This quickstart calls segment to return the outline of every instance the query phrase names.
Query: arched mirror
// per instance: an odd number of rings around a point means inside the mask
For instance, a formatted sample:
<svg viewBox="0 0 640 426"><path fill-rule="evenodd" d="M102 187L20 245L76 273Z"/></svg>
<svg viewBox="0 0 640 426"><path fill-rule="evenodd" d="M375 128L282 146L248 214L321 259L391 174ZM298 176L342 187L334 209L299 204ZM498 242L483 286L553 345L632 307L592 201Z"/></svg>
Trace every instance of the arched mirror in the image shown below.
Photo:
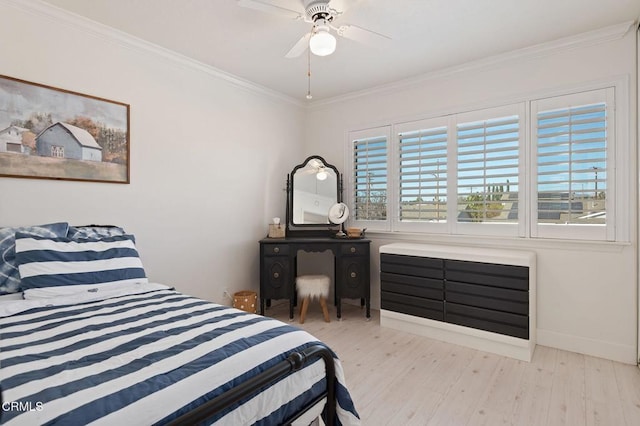
<svg viewBox="0 0 640 426"><path fill-rule="evenodd" d="M294 167L288 178L288 205L287 209L288 219L288 225L295 227L327 229L335 226L329 220L329 211L333 205L341 201L341 180L340 175L336 167L327 163L321 156L310 156L302 163Z"/></svg>

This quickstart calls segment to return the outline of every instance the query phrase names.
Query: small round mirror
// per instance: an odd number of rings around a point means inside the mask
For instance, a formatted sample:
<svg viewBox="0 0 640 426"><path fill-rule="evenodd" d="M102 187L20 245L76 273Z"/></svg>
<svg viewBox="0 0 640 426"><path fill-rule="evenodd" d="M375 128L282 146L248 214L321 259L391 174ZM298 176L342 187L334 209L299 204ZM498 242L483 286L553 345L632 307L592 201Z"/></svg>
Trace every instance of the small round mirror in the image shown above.
<svg viewBox="0 0 640 426"><path fill-rule="evenodd" d="M331 222L335 224L340 224L344 223L347 219L349 215L349 211L348 206L344 203L336 203L330 208L328 217Z"/></svg>

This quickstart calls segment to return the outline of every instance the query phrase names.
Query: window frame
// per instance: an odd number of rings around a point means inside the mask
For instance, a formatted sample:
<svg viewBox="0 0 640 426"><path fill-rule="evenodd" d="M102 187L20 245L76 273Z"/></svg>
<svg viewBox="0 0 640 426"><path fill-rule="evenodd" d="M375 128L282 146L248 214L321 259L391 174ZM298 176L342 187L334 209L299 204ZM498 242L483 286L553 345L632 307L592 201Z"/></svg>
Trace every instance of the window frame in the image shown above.
<svg viewBox="0 0 640 426"><path fill-rule="evenodd" d="M347 136L346 153L345 157L348 165L344 170L348 170L348 175L346 175L346 183L343 195L343 199L352 211L347 223L351 226L372 231L392 231L390 218L392 213L391 203L388 200L395 199L396 195L392 190L392 178L395 172L393 168L390 169L390 151L391 125L383 125L367 129L352 131L348 131ZM355 182L355 165L354 142L359 139L375 138L376 137L386 137L387 186L386 193L386 219L382 220L368 220L356 219Z"/></svg>
<svg viewBox="0 0 640 426"><path fill-rule="evenodd" d="M393 176L394 188L396 196L393 203L391 204L392 218L391 225L394 230L410 232L428 232L445 234L450 232L450 227L449 223L451 218L449 209L450 189L450 179L449 175L451 171L450 159L451 145L451 128L452 124L450 116L444 116L400 123L393 126L393 130L394 146L388 151L396 153L391 156L390 164L393 163L397 170ZM399 175L400 167L400 133L419 130L427 130L442 127L446 127L447 131L447 146L446 161L447 179L445 186L447 196L446 221L442 222L404 221L400 219L400 179Z"/></svg>
<svg viewBox="0 0 640 426"><path fill-rule="evenodd" d="M64 150L64 146L58 145L51 145L51 157L56 158L65 158Z"/></svg>
<svg viewBox="0 0 640 426"><path fill-rule="evenodd" d="M616 194L618 190L616 183L616 178L618 167L618 159L616 155L616 144L618 146L616 110L615 104L616 98L615 87L604 87L597 89L587 90L535 99L530 102L531 106L531 141L530 168L537 173L538 161L538 139L537 135L538 123L537 117L539 112L549 111L556 109L567 109L577 105L588 104L593 104L605 102L607 130L606 160L607 170L606 179L607 195L605 199L605 209L607 216L605 225L538 223L538 179L531 179L530 185L531 201L529 213L530 221L530 238L583 240L616 241L616 224L618 220L617 214L619 207L616 201Z"/></svg>
<svg viewBox="0 0 640 426"><path fill-rule="evenodd" d="M387 196L387 220L383 223L349 220L352 226L366 227L370 231L400 233L431 234L454 237L476 236L521 238L533 241L562 241L580 243L604 243L627 244L632 240L632 201L636 199L634 178L630 161L637 151L631 143L631 114L629 76L624 75L594 81L535 91L505 100L497 106L488 102L466 108L462 107L421 116L415 115L366 129L344 133L348 135L383 129L388 129L387 144L388 189ZM584 225L577 224L563 225L564 231L553 231L554 227L549 226L549 231L539 232L537 221L537 170L536 136L537 115L533 108L534 103L541 100L600 90L604 90L613 94L606 100L608 111L607 126L609 134L607 140L607 219L605 236L583 231ZM518 204L519 219L516 227L501 223L461 223L450 219L456 216L457 203L451 203L451 194L457 194L457 176L451 177L457 170L457 164L451 164L452 159L457 159L456 123L463 117L494 109L512 107L516 104L521 112L520 140L519 197ZM398 130L406 128L406 123L435 122L449 120L449 136L453 135L454 143L449 143L447 196L448 206L446 227L439 223L419 222L401 224L399 220L400 197L399 188ZM349 174L353 173L351 143L346 143L345 167ZM347 142L351 140L349 135L344 137ZM348 183L349 192L353 187Z"/></svg>
<svg viewBox="0 0 640 426"><path fill-rule="evenodd" d="M461 222L457 220L451 224L451 233L469 235L501 236L524 237L526 232L526 209L528 197L527 190L527 169L525 165L527 141L526 136L527 123L526 118L526 103L520 102L501 106L488 108L456 114L455 132L454 136L455 144L454 160L456 165L453 169L455 174L454 187L454 193L457 199L459 195L457 186L458 178L457 174L458 170L457 158L458 150L457 126L462 123L485 120L513 115L517 115L519 119L518 136L519 143L518 150L519 161L518 168L518 204L518 220L514 223L470 222ZM457 219L457 203L452 203L449 207Z"/></svg>

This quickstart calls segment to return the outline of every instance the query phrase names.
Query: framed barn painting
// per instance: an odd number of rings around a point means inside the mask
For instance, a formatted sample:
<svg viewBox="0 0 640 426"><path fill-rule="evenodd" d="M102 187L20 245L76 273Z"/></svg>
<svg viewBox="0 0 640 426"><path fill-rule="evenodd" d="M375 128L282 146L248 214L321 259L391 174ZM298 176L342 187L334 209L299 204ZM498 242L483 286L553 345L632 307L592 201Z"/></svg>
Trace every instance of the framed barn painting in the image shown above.
<svg viewBox="0 0 640 426"><path fill-rule="evenodd" d="M121 183L130 183L129 105L117 102L0 75L0 176L9 177L86 181Z"/></svg>

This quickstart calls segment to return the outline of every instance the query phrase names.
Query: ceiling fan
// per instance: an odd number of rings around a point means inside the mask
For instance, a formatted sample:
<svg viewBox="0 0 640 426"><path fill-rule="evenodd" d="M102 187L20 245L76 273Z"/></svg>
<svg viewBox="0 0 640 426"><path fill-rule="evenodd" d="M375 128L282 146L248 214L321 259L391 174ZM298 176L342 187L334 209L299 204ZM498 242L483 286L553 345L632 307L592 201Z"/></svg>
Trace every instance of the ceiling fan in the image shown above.
<svg viewBox="0 0 640 426"><path fill-rule="evenodd" d="M284 57L289 58L299 57L309 48L314 55L325 56L332 54L335 50L337 42L331 31L335 32L340 36L362 43L375 46L381 42L390 40L390 38L382 34L353 25L345 23L339 26L334 26L334 22L343 12L330 7L330 0L301 0L305 11L297 11L281 7L273 4L267 0L236 0L239 6L276 14L296 20L303 20L313 25L311 31L300 38Z"/></svg>
<svg viewBox="0 0 640 426"><path fill-rule="evenodd" d="M302 169L296 171L296 174L299 173L303 175L311 174L315 174L317 179L322 181L328 178L330 169L327 168L323 162L315 158L310 160Z"/></svg>

